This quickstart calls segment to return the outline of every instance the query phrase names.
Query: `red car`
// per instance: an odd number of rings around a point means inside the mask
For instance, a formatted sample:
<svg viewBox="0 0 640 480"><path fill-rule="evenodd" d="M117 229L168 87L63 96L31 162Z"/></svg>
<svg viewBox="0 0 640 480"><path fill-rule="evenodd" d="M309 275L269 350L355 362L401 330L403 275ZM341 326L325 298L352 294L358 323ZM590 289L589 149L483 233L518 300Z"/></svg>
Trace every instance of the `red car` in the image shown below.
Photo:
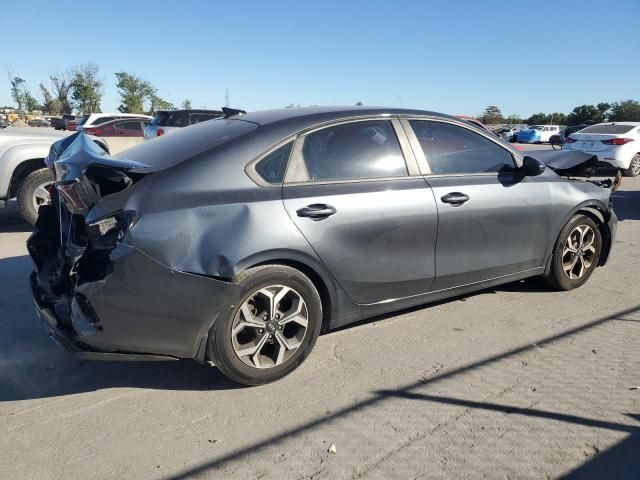
<svg viewBox="0 0 640 480"><path fill-rule="evenodd" d="M74 120L70 120L67 122L66 129L69 131L76 131L76 128L80 121L80 119L76 119Z"/></svg>
<svg viewBox="0 0 640 480"><path fill-rule="evenodd" d="M143 130L150 121L146 118L127 117L109 121L95 126L84 128L84 132L87 134L102 137L143 137Z"/></svg>
<svg viewBox="0 0 640 480"><path fill-rule="evenodd" d="M111 154L115 154L144 142L143 132L145 127L148 125L150 120L146 118L126 117L105 122L101 124L82 129L86 134L99 137L103 140Z"/></svg>

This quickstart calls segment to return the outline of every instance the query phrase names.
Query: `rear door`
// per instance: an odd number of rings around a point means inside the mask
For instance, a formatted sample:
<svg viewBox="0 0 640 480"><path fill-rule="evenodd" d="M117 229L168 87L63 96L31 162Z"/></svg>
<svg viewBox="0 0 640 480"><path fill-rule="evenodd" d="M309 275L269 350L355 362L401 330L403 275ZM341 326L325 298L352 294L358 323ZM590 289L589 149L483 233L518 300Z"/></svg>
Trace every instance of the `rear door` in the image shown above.
<svg viewBox="0 0 640 480"><path fill-rule="evenodd" d="M457 124L445 121L417 119L403 122L415 149L419 153L418 162L426 171L425 179L432 188L439 216L436 256L436 279L432 290L440 290L487 280L542 267L550 229L551 193L545 177L524 177L517 172L512 153L489 136Z"/></svg>
<svg viewBox="0 0 640 480"><path fill-rule="evenodd" d="M109 149L112 154L118 153L141 143L144 141L142 122L139 120L124 120L113 123L113 130L114 134L106 139L108 143Z"/></svg>
<svg viewBox="0 0 640 480"><path fill-rule="evenodd" d="M430 291L435 272L434 258L437 218L436 206L431 190L419 173L415 160L398 120L386 119L352 121L328 126L300 136L294 146L283 189L283 199L286 210L301 232L350 298L359 304L369 304L421 294Z"/></svg>

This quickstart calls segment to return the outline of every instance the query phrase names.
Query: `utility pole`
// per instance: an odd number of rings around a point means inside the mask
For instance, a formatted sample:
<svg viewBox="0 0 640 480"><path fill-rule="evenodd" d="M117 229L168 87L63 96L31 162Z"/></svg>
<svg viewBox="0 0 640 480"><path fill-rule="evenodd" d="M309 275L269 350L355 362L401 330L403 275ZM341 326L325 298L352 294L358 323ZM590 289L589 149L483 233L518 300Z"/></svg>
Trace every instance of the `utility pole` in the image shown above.
<svg viewBox="0 0 640 480"><path fill-rule="evenodd" d="M225 107L230 107L229 93L227 88L226 90L225 97Z"/></svg>

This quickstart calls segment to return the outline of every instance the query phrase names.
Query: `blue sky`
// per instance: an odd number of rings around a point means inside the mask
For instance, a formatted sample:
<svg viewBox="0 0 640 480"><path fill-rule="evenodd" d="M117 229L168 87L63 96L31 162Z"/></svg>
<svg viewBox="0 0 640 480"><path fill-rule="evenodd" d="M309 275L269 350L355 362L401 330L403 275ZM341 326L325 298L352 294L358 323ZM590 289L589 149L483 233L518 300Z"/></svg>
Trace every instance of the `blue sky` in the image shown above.
<svg viewBox="0 0 640 480"><path fill-rule="evenodd" d="M114 72L131 71L150 81L164 97L178 104L188 97L196 107L220 108L228 88L232 106L252 110L282 107L291 103L303 105L352 104L359 100L368 105L405 106L459 114L480 114L487 105L497 104L505 115L571 110L575 105L640 97L640 0L578 1L569 0L505 1L482 0L390 1L205 1L171 0L132 1L0 0L0 21L3 30L0 57L0 105L12 104L6 70L26 79L32 92L39 92L38 84L52 73L89 60L99 64L105 85L102 111L113 111L119 104Z"/></svg>

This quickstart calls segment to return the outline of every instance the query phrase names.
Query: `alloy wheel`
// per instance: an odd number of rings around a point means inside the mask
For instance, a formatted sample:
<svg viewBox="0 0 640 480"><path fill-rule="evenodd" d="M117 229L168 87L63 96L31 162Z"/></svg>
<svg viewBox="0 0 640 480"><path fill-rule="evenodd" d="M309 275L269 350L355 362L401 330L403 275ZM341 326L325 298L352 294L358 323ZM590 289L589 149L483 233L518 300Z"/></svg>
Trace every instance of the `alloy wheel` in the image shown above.
<svg viewBox="0 0 640 480"><path fill-rule="evenodd" d="M38 212L39 207L42 205L49 205L51 202L50 192L46 188L54 183L52 182L46 182L37 186L34 191L32 197L32 202L35 212Z"/></svg>
<svg viewBox="0 0 640 480"><path fill-rule="evenodd" d="M575 227L568 236L565 242L562 253L562 268L565 274L569 279L574 280L580 279L589 272L593 265L596 254L596 235L593 229L589 225L583 224Z"/></svg>
<svg viewBox="0 0 640 480"><path fill-rule="evenodd" d="M640 175L640 155L636 155L632 160L631 166L631 170L633 175L636 176Z"/></svg>
<svg viewBox="0 0 640 480"><path fill-rule="evenodd" d="M308 312L307 307L301 295L292 288L281 285L274 285L259 290L252 294L246 299L238 310L234 318L231 329L232 345L234 352L241 361L254 368L269 368L277 366L285 362L293 356L303 342L308 327Z"/></svg>

